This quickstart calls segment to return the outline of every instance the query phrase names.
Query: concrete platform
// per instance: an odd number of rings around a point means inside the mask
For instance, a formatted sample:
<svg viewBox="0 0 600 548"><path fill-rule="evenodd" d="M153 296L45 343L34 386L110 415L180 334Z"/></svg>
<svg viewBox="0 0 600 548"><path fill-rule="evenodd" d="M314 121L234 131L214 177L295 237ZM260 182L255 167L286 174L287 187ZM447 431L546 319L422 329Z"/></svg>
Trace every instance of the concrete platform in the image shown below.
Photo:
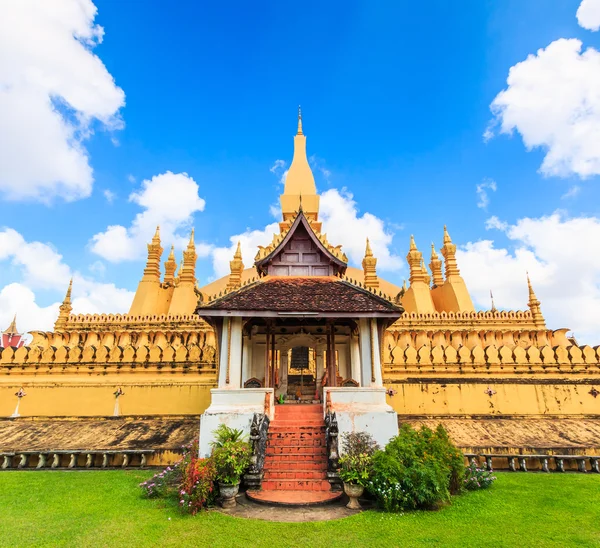
<svg viewBox="0 0 600 548"><path fill-rule="evenodd" d="M340 500L344 492L321 491L291 490L266 490L264 491L247 491L246 496L251 500L263 504L278 506L298 507L317 506L325 505Z"/></svg>

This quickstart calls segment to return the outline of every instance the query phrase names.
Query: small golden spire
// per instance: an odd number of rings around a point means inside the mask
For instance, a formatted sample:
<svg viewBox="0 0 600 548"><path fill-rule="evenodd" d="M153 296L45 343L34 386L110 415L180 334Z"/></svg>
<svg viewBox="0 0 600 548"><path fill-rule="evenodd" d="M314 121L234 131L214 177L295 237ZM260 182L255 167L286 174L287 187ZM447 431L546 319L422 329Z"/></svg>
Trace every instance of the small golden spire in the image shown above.
<svg viewBox="0 0 600 548"><path fill-rule="evenodd" d="M444 281L442 274L442 262L439 258L436 252L434 244L432 242L431 247L431 257L429 265L432 273L432 279L433 283L432 288L438 287L442 285Z"/></svg>
<svg viewBox="0 0 600 548"><path fill-rule="evenodd" d="M417 249L414 238L414 235L411 235L410 238L410 242L409 249L411 250L415 250Z"/></svg>
<svg viewBox="0 0 600 548"><path fill-rule="evenodd" d="M445 224L444 226L444 232L443 243L446 244L451 244L452 242L451 238L447 230L447 226Z"/></svg>
<svg viewBox="0 0 600 548"><path fill-rule="evenodd" d="M168 260L173 261L174 263L175 259L174 250L174 245L172 245L170 251L168 258Z"/></svg>
<svg viewBox="0 0 600 548"><path fill-rule="evenodd" d="M174 246L172 245L167 261L165 263L165 271L164 282L166 283L173 284L175 277L175 271L177 268L177 264L175 260L174 250Z"/></svg>
<svg viewBox="0 0 600 548"><path fill-rule="evenodd" d="M379 282L376 270L377 259L373 255L370 245L369 239L367 237L366 242L366 246L365 255L362 262L364 278L365 287L375 289L379 288Z"/></svg>
<svg viewBox="0 0 600 548"><path fill-rule="evenodd" d="M424 259L421 259L421 269L425 283L428 285L430 284L431 278L427 269L424 262Z"/></svg>
<svg viewBox="0 0 600 548"><path fill-rule="evenodd" d="M70 314L72 310L71 301L71 294L72 288L73 278L71 278L63 303L59 307L59 315L55 324L54 330L57 332L61 332L65 331Z"/></svg>
<svg viewBox="0 0 600 548"><path fill-rule="evenodd" d="M422 259L422 253L418 251L413 235L411 235L410 242L409 251L406 258L409 265L410 274L409 281L411 285L415 282L422 282L426 280L426 276L421 267Z"/></svg>
<svg viewBox="0 0 600 548"><path fill-rule="evenodd" d="M302 135L303 134L302 125L302 116L301 107L299 104L298 111L298 129L297 133L298 135Z"/></svg>
<svg viewBox="0 0 600 548"><path fill-rule="evenodd" d="M491 289L490 290L491 306L491 310L492 312L496 312L497 310L495 306L493 293Z"/></svg>
<svg viewBox="0 0 600 548"><path fill-rule="evenodd" d="M152 239L152 243L156 243L160 244L160 227L158 224L154 235Z"/></svg>
<svg viewBox="0 0 600 548"><path fill-rule="evenodd" d="M238 289L242 284L242 276L244 268L243 259L242 261L241 243L242 242L238 241L237 248L234 254L234 257L232 261L230 261L230 274L228 282L226 288L228 290Z"/></svg>
<svg viewBox="0 0 600 548"><path fill-rule="evenodd" d="M196 229L192 228L188 245L188 249L193 248L195 248L194 234L195 230Z"/></svg>
<svg viewBox="0 0 600 548"><path fill-rule="evenodd" d="M537 298L532 286L529 276L527 271L527 278L529 297L528 305L530 309L534 323L538 327L545 330L545 321L542 314L540 305L542 304Z"/></svg>
<svg viewBox="0 0 600 548"><path fill-rule="evenodd" d="M11 323L8 327L3 333L8 334L18 334L18 332L16 324L16 317L17 315L15 314L13 319Z"/></svg>

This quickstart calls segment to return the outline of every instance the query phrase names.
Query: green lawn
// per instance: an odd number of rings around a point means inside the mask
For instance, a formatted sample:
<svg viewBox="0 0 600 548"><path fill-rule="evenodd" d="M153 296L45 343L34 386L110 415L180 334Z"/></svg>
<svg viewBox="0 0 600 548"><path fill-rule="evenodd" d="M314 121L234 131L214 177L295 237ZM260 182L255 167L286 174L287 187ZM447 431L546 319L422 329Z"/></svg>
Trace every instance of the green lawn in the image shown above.
<svg viewBox="0 0 600 548"><path fill-rule="evenodd" d="M489 491L469 493L454 500L452 505L436 512L418 512L401 515L392 515L369 511L339 521L286 524L234 518L212 511L192 517L183 515L169 502L142 499L137 484L151 475L149 471L109 471L37 472L16 471L0 473L0 546L141 546L156 545L228 547L236 546L281 548L291 546L326 547L359 546L517 546L521 548L532 546L600 546L600 476L573 474L500 473L498 481Z"/></svg>

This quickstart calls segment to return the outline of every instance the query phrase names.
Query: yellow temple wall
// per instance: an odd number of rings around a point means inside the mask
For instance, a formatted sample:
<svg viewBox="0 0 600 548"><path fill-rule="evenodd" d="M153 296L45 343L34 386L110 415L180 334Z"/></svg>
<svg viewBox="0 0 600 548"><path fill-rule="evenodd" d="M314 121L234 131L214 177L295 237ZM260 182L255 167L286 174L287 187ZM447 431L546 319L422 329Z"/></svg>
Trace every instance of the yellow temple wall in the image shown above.
<svg viewBox="0 0 600 548"><path fill-rule="evenodd" d="M142 379L117 375L109 375L90 379L50 376L33 379L21 376L0 379L0 417L9 417L14 413L17 402L16 392L22 387L27 395L21 399L19 406L19 416L70 416L74 417L107 416L114 416L116 398L114 393L120 387L124 394L119 397L119 416L138 415L201 415L210 404L210 389L216 386L216 379L207 379L195 380L178 377L166 379L162 377L151 377Z"/></svg>
<svg viewBox="0 0 600 548"><path fill-rule="evenodd" d="M397 392L392 396L388 396L388 402L399 415L431 416L518 415L536 416L593 415L600 415L600 397L594 397L589 393L593 385L574 381L569 382L537 381L516 379L511 382L504 379L499 384L498 379L480 380L463 380L459 379L438 381L424 380L419 382L409 381L392 383L386 382L386 387Z"/></svg>

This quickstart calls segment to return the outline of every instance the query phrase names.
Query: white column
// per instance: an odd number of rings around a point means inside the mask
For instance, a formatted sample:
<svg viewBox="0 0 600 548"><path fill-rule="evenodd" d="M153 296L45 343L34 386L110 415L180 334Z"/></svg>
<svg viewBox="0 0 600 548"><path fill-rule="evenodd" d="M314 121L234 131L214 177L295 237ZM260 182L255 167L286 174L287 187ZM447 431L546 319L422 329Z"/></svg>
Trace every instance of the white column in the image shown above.
<svg viewBox="0 0 600 548"><path fill-rule="evenodd" d="M360 360L361 356L360 355L359 339L358 336L350 336L350 349L351 373L352 379L356 381L361 385Z"/></svg>
<svg viewBox="0 0 600 548"><path fill-rule="evenodd" d="M226 380L228 359L229 359L229 346L228 342L229 334L230 318L224 318L223 323L219 356L219 367L218 388L226 388L227 386Z"/></svg>
<svg viewBox="0 0 600 548"><path fill-rule="evenodd" d="M361 375L360 384L364 387L370 387L372 382L371 367L372 360L370 323L368 318L360 318L359 323L360 351L361 357Z"/></svg>
<svg viewBox="0 0 600 548"><path fill-rule="evenodd" d="M383 386L382 376L381 355L379 339L379 335L377 327L377 319L373 318L371 320L371 336L373 363L373 368L375 379L374 386L379 387Z"/></svg>
<svg viewBox="0 0 600 548"><path fill-rule="evenodd" d="M276 391L277 395L282 394L286 394L288 385L288 355L287 350L280 350L280 361L279 365L280 369L279 371L280 379L280 388Z"/></svg>
<svg viewBox="0 0 600 548"><path fill-rule="evenodd" d="M320 383L324 372L324 360L323 349L315 347L316 373L316 378L317 386L320 387Z"/></svg>
<svg viewBox="0 0 600 548"><path fill-rule="evenodd" d="M241 386L244 386L244 384L248 379L252 377L251 371L250 352L251 343L247 337L242 337L243 344L242 355L242 371Z"/></svg>
<svg viewBox="0 0 600 548"><path fill-rule="evenodd" d="M229 383L227 386L230 388L241 388L242 360L242 317L235 317L230 320L231 337L229 343L230 352L229 365Z"/></svg>

